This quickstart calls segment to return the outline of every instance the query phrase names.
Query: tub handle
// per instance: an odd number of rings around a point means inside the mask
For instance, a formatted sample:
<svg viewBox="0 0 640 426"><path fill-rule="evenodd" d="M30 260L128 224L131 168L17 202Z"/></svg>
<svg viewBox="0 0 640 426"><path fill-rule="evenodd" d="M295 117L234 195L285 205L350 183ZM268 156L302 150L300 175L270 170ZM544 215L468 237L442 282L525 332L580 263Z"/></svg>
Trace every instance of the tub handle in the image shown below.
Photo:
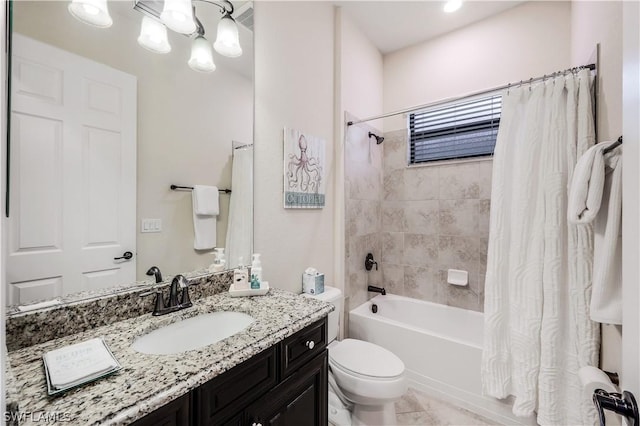
<svg viewBox="0 0 640 426"><path fill-rule="evenodd" d="M315 346L315 342L311 340L312 341L307 341L305 344L306 347L310 350L312 350L314 347Z"/></svg>

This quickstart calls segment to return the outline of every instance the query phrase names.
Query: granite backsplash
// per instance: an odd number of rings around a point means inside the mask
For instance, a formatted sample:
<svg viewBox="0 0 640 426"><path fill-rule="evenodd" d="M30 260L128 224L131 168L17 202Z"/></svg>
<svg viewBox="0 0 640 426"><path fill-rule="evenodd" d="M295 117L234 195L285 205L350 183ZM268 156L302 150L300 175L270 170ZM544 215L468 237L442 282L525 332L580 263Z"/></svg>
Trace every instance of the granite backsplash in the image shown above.
<svg viewBox="0 0 640 426"><path fill-rule="evenodd" d="M152 294L148 297L141 297L141 293L157 288L161 289L167 293L171 282L164 282L156 285L152 284L133 287L129 290L103 294L93 298L89 293L84 299L65 303L61 305L32 312L10 312L6 319L6 343L8 351L12 351L112 323L128 319L152 312L154 305L155 298ZM187 275L189 283L189 294L192 301L229 290L233 277L233 270L224 272Z"/></svg>

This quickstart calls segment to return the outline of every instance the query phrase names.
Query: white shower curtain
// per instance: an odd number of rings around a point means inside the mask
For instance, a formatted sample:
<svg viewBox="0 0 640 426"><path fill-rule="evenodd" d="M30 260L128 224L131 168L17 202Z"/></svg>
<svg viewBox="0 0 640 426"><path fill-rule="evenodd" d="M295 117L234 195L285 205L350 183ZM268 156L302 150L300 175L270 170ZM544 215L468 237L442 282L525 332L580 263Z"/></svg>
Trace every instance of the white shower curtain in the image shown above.
<svg viewBox="0 0 640 426"><path fill-rule="evenodd" d="M239 265L239 258L242 257L245 265L251 265L251 253L253 245L253 145L234 149L232 168L232 190L230 202L225 251L228 269Z"/></svg>
<svg viewBox="0 0 640 426"><path fill-rule="evenodd" d="M502 116L495 151L491 203L491 217L485 290L485 340L482 364L483 387L486 393L497 398L514 397L513 413L524 417L537 411L537 422L542 425L571 425L592 424L595 420L592 404L583 395L577 374L581 366L598 364L599 328L589 317L593 252L592 227L567 224L567 204L569 184L577 158L595 143L592 95L593 79L587 69L578 73L551 79L538 85L513 88L503 94Z"/></svg>

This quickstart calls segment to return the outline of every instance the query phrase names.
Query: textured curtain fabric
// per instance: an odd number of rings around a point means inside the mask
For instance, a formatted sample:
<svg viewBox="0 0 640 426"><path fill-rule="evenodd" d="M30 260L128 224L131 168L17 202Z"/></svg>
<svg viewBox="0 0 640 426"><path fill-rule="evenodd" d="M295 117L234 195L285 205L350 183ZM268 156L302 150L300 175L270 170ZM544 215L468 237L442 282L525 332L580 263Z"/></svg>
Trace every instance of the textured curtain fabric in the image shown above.
<svg viewBox="0 0 640 426"><path fill-rule="evenodd" d="M239 258L242 257L244 265L250 265L253 243L253 145L249 147L234 149L232 168L232 191L230 201L228 224L227 228L225 252L227 260L227 268L238 266Z"/></svg>
<svg viewBox="0 0 640 426"><path fill-rule="evenodd" d="M579 367L597 364L599 353L599 326L589 319L589 302L591 293L593 252L593 233L591 225L575 225L567 223L567 205L569 186L577 158L595 143L594 119L592 98L593 80L588 70L551 79L540 84L509 89L503 96L502 116L494 155L490 229L485 287L485 339L482 363L483 386L485 393L499 399L514 395L513 413L519 416L536 414L539 425L578 425L595 423L596 417L591 402L583 395L578 376Z"/></svg>

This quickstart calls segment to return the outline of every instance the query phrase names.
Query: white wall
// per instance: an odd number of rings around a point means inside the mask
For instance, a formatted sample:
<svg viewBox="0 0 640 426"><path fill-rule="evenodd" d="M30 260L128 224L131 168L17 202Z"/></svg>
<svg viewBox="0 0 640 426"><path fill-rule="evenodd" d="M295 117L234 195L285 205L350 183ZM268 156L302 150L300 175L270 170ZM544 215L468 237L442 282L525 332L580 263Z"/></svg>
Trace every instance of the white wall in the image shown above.
<svg viewBox="0 0 640 426"><path fill-rule="evenodd" d="M638 24L640 20L640 2L625 2L623 6L623 46L624 50L623 75L623 131L625 139L624 149L623 186L623 291L624 298L623 311L622 374L621 379L622 387L633 392L637 398L640 394L640 314L638 308L640 304L640 290L638 284L640 273L640 172L638 165L640 161L640 83L640 30Z"/></svg>
<svg viewBox="0 0 640 426"><path fill-rule="evenodd" d="M616 1L573 1L571 9L571 65L575 66L587 63L595 60L596 45L600 43L600 57L598 65L597 123L598 141L616 140L622 133L622 2Z"/></svg>
<svg viewBox="0 0 640 426"><path fill-rule="evenodd" d="M383 114L383 56L372 43L357 27L347 12L337 8L338 18L337 24L340 30L340 42L337 54L340 58L339 74L340 78L340 89L341 111L346 111L361 118ZM382 133L383 131L381 120L367 122Z"/></svg>
<svg viewBox="0 0 640 426"><path fill-rule="evenodd" d="M263 274L272 286L296 292L301 292L301 274L306 267L313 266L326 274L325 284L334 284L334 177L336 165L334 159L334 5L326 2L254 2L255 42L255 136L254 149L255 251L262 253ZM283 209L283 131L284 127L295 128L326 140L326 206L321 209Z"/></svg>
<svg viewBox="0 0 640 426"><path fill-rule="evenodd" d="M570 63L570 39L571 7L569 2L527 2L526 3L479 22L420 44L386 55L384 59L384 112L392 112L452 97L459 96L550 73L567 68ZM385 132L406 128L404 117L399 115L385 120Z"/></svg>
<svg viewBox="0 0 640 426"><path fill-rule="evenodd" d="M346 140L345 111L361 119L383 113L383 57L379 51L354 23L346 11L338 7L336 11L336 62L335 66L337 78L336 84L335 139L341 142L336 147L336 161L335 238L335 269L336 283L344 292L346 298L349 294L347 282L342 282L346 275L346 249L345 208L346 189L345 167L350 167L350 164L345 164L345 147L350 141ZM375 128L376 132L382 133L382 119L367 123ZM347 300L344 305L346 310L349 305Z"/></svg>
<svg viewBox="0 0 640 426"><path fill-rule="evenodd" d="M598 78L597 109L597 136L598 142L617 139L622 133L622 11L622 3L609 1L573 1L571 11L571 64L575 66L595 61L596 55L596 45L600 44L600 55L597 73ZM601 367L606 370L619 372L621 368L621 355L622 331L620 326L604 325L602 329Z"/></svg>
<svg viewBox="0 0 640 426"><path fill-rule="evenodd" d="M253 91L252 81L219 65L215 73L205 74L194 72L186 64L190 49L189 39L179 34L169 32L172 53L164 55L148 52L137 44L141 14L132 18L113 13L114 26L107 29L97 29L77 21L67 12L67 2L56 1L34 2L14 2L14 29L23 34L136 76L138 80L137 219L137 277L147 278L144 274L150 266L156 265L167 275L202 268L213 262L213 255L193 250L193 231L191 195L188 191L170 191L169 184L187 185L204 184L229 187L231 183L232 140L248 143L252 143ZM218 220L218 246L225 246L229 195L222 194L220 199L221 214ZM161 218L163 228L161 233L140 233L140 218Z"/></svg>

